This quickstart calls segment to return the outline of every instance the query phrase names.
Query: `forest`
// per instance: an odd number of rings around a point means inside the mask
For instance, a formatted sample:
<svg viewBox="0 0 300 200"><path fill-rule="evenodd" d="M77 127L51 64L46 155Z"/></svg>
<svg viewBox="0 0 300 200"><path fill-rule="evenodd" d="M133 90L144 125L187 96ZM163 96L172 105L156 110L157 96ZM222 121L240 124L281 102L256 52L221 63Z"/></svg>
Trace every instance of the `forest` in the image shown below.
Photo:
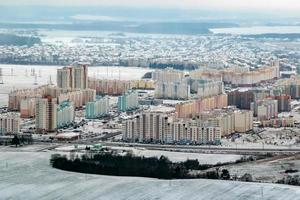
<svg viewBox="0 0 300 200"><path fill-rule="evenodd" d="M68 159L65 155L55 154L51 156L50 163L52 167L63 170L84 173L108 175L123 176L149 177L163 179L184 179L197 178L220 179L230 179L230 175L227 169L222 169L219 173L218 169L195 175L196 174L188 173L192 170L204 170L219 166L220 165L209 165L205 164L201 165L198 160L187 160L183 162L171 162L167 157L163 156L159 158L155 157L138 157L130 154L122 155L118 155L103 153L92 156L91 158L83 154L81 158L77 157L73 159Z"/></svg>

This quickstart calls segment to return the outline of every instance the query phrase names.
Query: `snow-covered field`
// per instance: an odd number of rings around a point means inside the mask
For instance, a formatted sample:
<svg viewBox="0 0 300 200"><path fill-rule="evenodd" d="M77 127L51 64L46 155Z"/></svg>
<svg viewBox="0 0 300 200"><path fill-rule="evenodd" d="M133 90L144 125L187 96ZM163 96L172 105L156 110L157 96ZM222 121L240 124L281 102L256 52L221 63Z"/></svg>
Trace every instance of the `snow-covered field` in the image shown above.
<svg viewBox="0 0 300 200"><path fill-rule="evenodd" d="M180 162L184 161L188 159L198 159L198 161L202 164L213 164L229 162L233 162L241 158L242 156L243 155L223 154L204 154L196 153L174 152L167 151L153 150L149 150L141 148L125 147L109 147L116 150L121 150L132 151L132 153L138 156L151 157L158 157L158 158L163 155L164 156L168 157L171 161L176 162ZM57 151L62 151L66 152L69 151L74 150L74 146L64 146L56 148ZM82 145L77 148L85 149L85 148L84 144L82 147Z"/></svg>
<svg viewBox="0 0 300 200"><path fill-rule="evenodd" d="M179 162L184 161L188 159L198 159L198 161L202 164L213 164L229 162L233 161L233 162L241 158L242 157L241 155L221 154L204 154L194 153L176 152L164 151L154 150L150 150L135 148L131 148L131 149L135 155L149 157L158 157L158 158L163 155L164 156L168 157L171 161L175 162ZM124 147L120 148L123 149ZM112 147L115 148L117 147Z"/></svg>
<svg viewBox="0 0 300 200"><path fill-rule="evenodd" d="M226 169L228 169L232 175L242 176L246 173L248 173L252 175L255 180L259 181L270 182L274 182L288 175L294 176L295 175L300 175L300 172L290 173L289 174L285 173L285 170L292 169L296 170L300 170L300 155L295 154L297 155L287 157L279 158L272 158L265 160L267 161L261 160L260 160L253 162L242 163L230 166L226 166ZM300 186L299 189L300 191Z"/></svg>
<svg viewBox="0 0 300 200"><path fill-rule="evenodd" d="M82 174L58 170L50 167L49 162L50 152L40 152L36 153L22 152L0 152L0 199L37 199L41 200L56 199L95 199L108 200L126 199L130 200L153 199L206 199L234 200L236 199L247 200L264 199L275 200L279 199L292 200L297 200L300 196L300 188L291 186L271 184L262 184L212 180L199 179L195 180L161 180L148 178L107 176Z"/></svg>

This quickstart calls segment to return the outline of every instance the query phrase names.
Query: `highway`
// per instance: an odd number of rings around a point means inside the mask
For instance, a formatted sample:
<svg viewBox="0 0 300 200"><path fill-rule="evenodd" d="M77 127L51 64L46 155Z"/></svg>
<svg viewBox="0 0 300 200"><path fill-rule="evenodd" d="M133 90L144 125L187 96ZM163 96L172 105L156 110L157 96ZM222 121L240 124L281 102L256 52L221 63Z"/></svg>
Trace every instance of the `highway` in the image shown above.
<svg viewBox="0 0 300 200"><path fill-rule="evenodd" d="M114 142L106 141L102 141L103 138L100 137L96 139L95 138L91 139L82 139L67 143L63 142L59 142L47 143L54 145L48 148L50 151L53 147L57 147L62 146L79 144L80 145L92 145L98 143L104 144L102 146L113 147L123 147L142 148L150 150L160 150L164 151L183 152L196 153L217 154L228 154L251 155L258 155L270 153L280 155L287 155L300 153L300 147L291 147L293 148L286 147L266 148L260 147L262 148L247 147L243 148L239 147L231 147L217 146L211 145L213 146L189 145L171 145L153 144L131 143ZM36 141L33 143L37 144L41 143L46 144L40 141ZM48 149L46 146L43 150Z"/></svg>
<svg viewBox="0 0 300 200"><path fill-rule="evenodd" d="M169 145L151 144L129 143L104 142L101 143L106 146L112 146L129 147L144 148L150 150L162 150L169 151L188 152L201 153L205 153L214 154L212 153L221 154L232 154L253 155L264 154L268 153L279 154L291 154L300 153L300 148L290 148L286 147L270 148L235 148L231 147L213 146L203 146L181 145Z"/></svg>

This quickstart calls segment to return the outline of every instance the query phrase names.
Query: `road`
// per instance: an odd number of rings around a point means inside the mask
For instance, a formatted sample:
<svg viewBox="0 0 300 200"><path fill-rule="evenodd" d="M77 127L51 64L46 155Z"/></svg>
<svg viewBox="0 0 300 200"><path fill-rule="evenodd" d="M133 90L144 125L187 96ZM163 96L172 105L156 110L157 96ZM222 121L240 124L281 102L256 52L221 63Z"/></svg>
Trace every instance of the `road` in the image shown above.
<svg viewBox="0 0 300 200"><path fill-rule="evenodd" d="M214 146L202 146L180 145L171 145L149 144L127 143L105 142L101 142L106 146L110 146L131 147L136 147L143 148L151 150L156 150L177 151L187 152L204 153L208 153L210 154L215 153L219 154L226 153L232 154L253 155L270 153L281 154L291 154L300 153L300 148L290 148L286 147L286 148L282 147L274 148L234 148L230 147Z"/></svg>

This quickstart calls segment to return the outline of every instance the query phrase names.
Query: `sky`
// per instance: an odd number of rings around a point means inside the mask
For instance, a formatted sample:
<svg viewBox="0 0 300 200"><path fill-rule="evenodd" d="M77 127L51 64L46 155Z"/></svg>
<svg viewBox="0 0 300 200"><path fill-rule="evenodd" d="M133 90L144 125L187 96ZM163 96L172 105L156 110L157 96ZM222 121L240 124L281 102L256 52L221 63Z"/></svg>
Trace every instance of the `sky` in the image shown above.
<svg viewBox="0 0 300 200"><path fill-rule="evenodd" d="M234 10L259 10L285 12L299 12L300 8L300 0L0 0L0 5L38 5L61 6L107 6L130 7L146 7L169 8L194 9L211 9Z"/></svg>

